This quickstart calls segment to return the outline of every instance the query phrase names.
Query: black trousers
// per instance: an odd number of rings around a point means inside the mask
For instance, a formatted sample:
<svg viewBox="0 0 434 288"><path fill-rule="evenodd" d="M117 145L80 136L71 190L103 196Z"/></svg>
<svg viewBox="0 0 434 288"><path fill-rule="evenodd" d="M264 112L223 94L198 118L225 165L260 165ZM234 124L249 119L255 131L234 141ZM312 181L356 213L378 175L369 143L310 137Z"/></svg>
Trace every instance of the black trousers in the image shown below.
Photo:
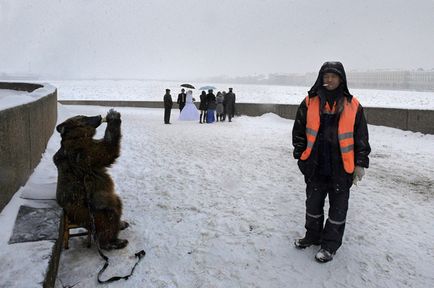
<svg viewBox="0 0 434 288"><path fill-rule="evenodd" d="M341 177L333 176L322 176L318 175L305 179L306 183L306 221L305 225L306 231L306 238L321 241L321 247L326 249L331 252L335 252L341 245L345 227L346 218L348 207L349 193L352 182L352 175L344 173ZM324 226L324 207L325 199L328 194L329 200L329 205L328 218Z"/></svg>
<svg viewBox="0 0 434 288"><path fill-rule="evenodd" d="M164 120L165 124L171 123L170 122L171 108L165 108L164 113Z"/></svg>

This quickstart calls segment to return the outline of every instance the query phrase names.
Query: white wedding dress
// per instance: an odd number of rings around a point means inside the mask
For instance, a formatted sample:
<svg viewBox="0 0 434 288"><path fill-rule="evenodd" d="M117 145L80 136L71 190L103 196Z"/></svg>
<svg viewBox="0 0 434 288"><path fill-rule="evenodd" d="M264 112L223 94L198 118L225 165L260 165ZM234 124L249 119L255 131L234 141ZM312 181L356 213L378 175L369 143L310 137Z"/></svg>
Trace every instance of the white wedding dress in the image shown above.
<svg viewBox="0 0 434 288"><path fill-rule="evenodd" d="M179 116L179 120L184 121L199 121L199 112L194 103L193 104L192 91L190 90L188 91L187 92L186 99L186 103Z"/></svg>

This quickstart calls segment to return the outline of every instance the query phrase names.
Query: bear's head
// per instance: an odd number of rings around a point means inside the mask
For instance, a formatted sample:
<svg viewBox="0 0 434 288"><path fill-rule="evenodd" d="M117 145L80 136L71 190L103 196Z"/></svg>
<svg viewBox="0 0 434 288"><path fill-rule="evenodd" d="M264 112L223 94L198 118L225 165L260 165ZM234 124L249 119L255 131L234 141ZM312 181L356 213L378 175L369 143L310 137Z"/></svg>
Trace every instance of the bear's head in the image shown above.
<svg viewBox="0 0 434 288"><path fill-rule="evenodd" d="M57 126L56 129L61 135L62 139L86 138L90 137L90 138L94 136L96 132L96 128L100 126L102 122L102 118L100 115L96 116L89 117L87 116L79 115L70 118L65 121Z"/></svg>

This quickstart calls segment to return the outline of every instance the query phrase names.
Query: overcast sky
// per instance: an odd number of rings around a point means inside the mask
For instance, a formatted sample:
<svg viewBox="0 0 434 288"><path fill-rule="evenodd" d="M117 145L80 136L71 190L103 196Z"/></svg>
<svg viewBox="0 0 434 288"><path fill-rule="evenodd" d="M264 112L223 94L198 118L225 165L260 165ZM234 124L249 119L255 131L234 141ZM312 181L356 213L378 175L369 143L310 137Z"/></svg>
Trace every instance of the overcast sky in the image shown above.
<svg viewBox="0 0 434 288"><path fill-rule="evenodd" d="M301 73L317 71L323 62L329 60L341 60L347 70L434 68L434 0L223 0L27 0L0 0L0 73L24 73L47 74L58 77L87 78L85 77L172 79L182 79L220 75L236 76L282 72L297 72Z"/></svg>

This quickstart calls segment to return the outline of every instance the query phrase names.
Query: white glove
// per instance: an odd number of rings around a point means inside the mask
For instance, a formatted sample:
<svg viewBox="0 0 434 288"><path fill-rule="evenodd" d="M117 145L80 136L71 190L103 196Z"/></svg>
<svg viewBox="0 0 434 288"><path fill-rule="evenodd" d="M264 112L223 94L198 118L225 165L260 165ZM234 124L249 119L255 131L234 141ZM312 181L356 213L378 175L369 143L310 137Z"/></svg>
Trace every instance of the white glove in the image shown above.
<svg viewBox="0 0 434 288"><path fill-rule="evenodd" d="M353 175L353 184L357 186L357 182L361 181L363 177L365 174L364 167L358 166L356 166Z"/></svg>

